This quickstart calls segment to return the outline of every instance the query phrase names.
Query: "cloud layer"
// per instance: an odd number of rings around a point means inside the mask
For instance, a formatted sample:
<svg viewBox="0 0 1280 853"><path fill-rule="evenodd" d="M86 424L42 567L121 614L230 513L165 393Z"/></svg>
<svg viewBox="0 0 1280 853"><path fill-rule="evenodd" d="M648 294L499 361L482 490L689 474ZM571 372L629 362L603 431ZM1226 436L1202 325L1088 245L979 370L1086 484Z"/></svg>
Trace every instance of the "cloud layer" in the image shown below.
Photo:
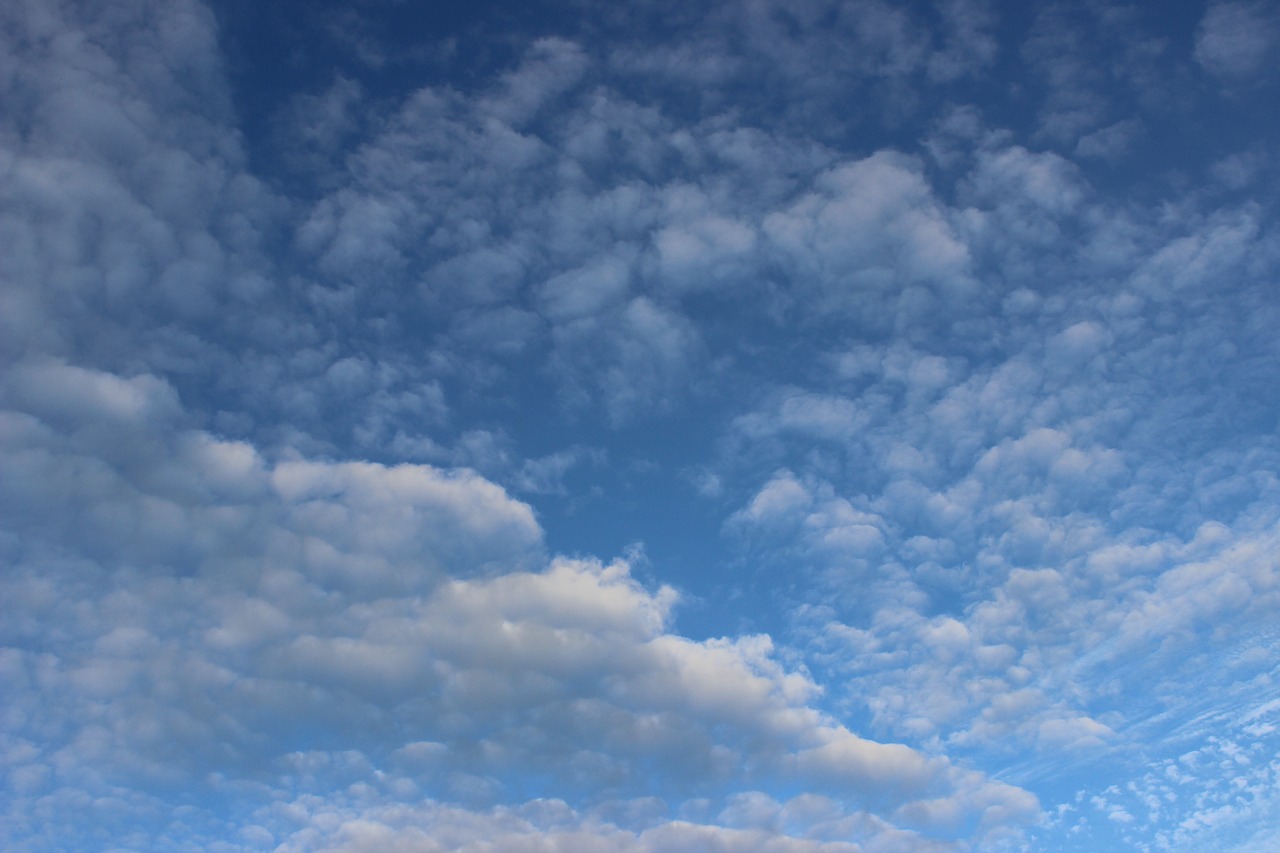
<svg viewBox="0 0 1280 853"><path fill-rule="evenodd" d="M1142 7L1059 2L1031 11L991 2L723 2L678 9L664 4L428 21L409 8L299 8L264 50L238 3L16 4L0 12L0 171L0 650L3 841L11 850L705 850L1268 849L1276 794L1280 483L1275 206L1274 3L1214 2L1184 20Z"/></svg>

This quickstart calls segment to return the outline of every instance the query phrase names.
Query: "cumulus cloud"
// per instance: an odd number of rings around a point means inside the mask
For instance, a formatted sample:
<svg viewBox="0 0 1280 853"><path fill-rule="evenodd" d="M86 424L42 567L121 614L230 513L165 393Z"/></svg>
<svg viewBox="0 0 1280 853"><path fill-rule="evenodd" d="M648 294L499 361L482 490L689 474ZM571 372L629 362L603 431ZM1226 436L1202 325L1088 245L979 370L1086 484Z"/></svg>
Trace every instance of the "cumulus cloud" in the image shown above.
<svg viewBox="0 0 1280 853"><path fill-rule="evenodd" d="M874 300L884 291L899 293L914 283L928 284L945 292L964 289L969 276L969 250L959 239L919 173L919 164L886 151L862 161L838 167L818 178L816 191L805 196L787 210L769 215L764 228L781 250L795 258L800 280L822 282L826 302L847 312L866 299Z"/></svg>
<svg viewBox="0 0 1280 853"><path fill-rule="evenodd" d="M500 488L468 472L443 472L428 466L329 463L287 458L269 465L251 445L222 440L204 432L183 430L183 412L171 385L147 373L128 379L53 362L17 368L6 377L4 391L9 427L9 457L18 476L9 478L7 490L16 510L47 521L71 521L51 508L72 501L79 523L61 529L62 542L111 560L140 547L196 566L234 554L242 547L267 549L326 582L357 588L413 588L445 576L521 564L537 551L541 533L529 507L510 500Z"/></svg>
<svg viewBox="0 0 1280 853"><path fill-rule="evenodd" d="M479 842L494 851L556 850L611 851L757 851L761 853L853 853L864 850L932 849L929 842L911 833L889 831L862 814L847 820L840 827L817 825L818 835L839 831L856 836L866 834L873 839L868 847L853 842L789 836L772 827L737 827L682 821L664 822L639 831L623 829L593 816L577 814L562 802L542 801L489 813L472 813L439 805L340 811L335 809L308 815L315 827L299 830L280 850L357 851L372 847L416 853L465 849ZM766 809L770 817L804 821L807 802L779 804L760 794L751 805ZM431 834L420 828L424 825L438 828Z"/></svg>
<svg viewBox="0 0 1280 853"><path fill-rule="evenodd" d="M373 4L318 23L340 50L293 37L266 90L248 92L259 62L221 29L243 10L132 0L109 7L19 3L0 9L0 86L11 109L0 124L0 619L2 838L16 849L629 850L874 851L1022 847L1265 846L1274 790L1277 443L1275 275L1280 263L1263 108L1275 35L1269 3L1214 2L1198 24L1069 1L1019 16L995 2L756 2L579 10L576 15L425 23L407 6Z"/></svg>
<svg viewBox="0 0 1280 853"><path fill-rule="evenodd" d="M697 642L669 633L675 590L640 587L625 564L562 559L536 570L541 533L530 509L471 472L286 457L271 463L251 446L182 428L183 412L171 387L150 375L126 379L58 362L12 371L5 385L5 503L12 523L23 524L29 549L6 575L6 601L23 603L25 614L6 628L14 676L23 686L15 708L56 707L63 737L21 756L27 797L89 782L195 784L199 766L214 767L223 778L257 778L315 739L328 750L356 749L381 762L397 746L437 744L422 757L452 780L441 792L459 794L472 778L550 777L568 785L635 791L651 767L718 786L783 777L851 802L910 800L925 795L961 796L983 782L908 747L863 740L809 704L819 690L808 676L777 663L768 636ZM54 724L52 717L21 712L26 720L10 736L25 744L43 740L31 726ZM79 519L75 526L24 525L23 519Z"/></svg>
<svg viewBox="0 0 1280 853"><path fill-rule="evenodd" d="M146 326L138 320L166 313L187 318L209 318L219 304L252 302L265 290L255 245L264 215L277 205L255 180L239 171L244 162L234 132L225 126L231 107L221 82L212 15L199 4L182 3L153 8L123 6L84 16L56 4L38 14L14 6L5 48L11 67L24 69L8 81L21 111L5 140L10 176L1 202L9 250L5 254L6 294L18 312L7 313L6 336L11 353L32 347L67 354L74 351L120 357L124 336Z"/></svg>

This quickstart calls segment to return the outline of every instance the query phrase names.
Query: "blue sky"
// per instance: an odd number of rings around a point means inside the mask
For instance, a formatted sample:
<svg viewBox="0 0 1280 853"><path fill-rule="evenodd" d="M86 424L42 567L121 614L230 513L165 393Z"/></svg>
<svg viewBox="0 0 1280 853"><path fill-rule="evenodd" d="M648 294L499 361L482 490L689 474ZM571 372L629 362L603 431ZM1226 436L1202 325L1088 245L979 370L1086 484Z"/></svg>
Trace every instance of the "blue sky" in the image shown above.
<svg viewBox="0 0 1280 853"><path fill-rule="evenodd" d="M1280 843L1280 394L1280 162L1280 7L1270 0L1170 3L823 0L600 4L293 3L17 0L0 8L0 704L0 843L17 851L687 851L1274 850Z"/></svg>

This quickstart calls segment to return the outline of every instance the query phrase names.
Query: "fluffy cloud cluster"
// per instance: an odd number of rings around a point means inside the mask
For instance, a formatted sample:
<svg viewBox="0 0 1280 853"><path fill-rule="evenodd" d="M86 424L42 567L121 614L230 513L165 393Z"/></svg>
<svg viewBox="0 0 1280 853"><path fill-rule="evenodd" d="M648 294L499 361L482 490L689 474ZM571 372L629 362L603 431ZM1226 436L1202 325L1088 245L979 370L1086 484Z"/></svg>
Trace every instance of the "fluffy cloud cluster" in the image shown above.
<svg viewBox="0 0 1280 853"><path fill-rule="evenodd" d="M709 3L681 10L646 3L513 33L490 19L422 45L383 31L405 8L300 15L297 32L331 40L295 50L288 71L246 84L254 60L231 7L139 0L102 8L69 0L0 9L0 320L0 741L4 843L16 849L854 851L1146 845L1266 847L1275 786L1274 619L1279 603L1275 281L1280 262L1269 124L1242 119L1274 92L1272 2L1211 2L1198 22L1152 21L1144 9L1059 2L1025 15L982 0ZM1156 150L1150 140L1186 132L1187 116L1210 116L1219 134ZM644 537L663 561L600 560Z"/></svg>
<svg viewBox="0 0 1280 853"><path fill-rule="evenodd" d="M696 642L668 632L674 590L645 590L625 565L558 558L540 570L540 531L529 508L474 474L429 468L284 459L269 464L251 447L178 427L182 412L169 385L146 374L129 379L53 363L11 371L5 387L4 502L12 541L23 541L4 576L5 600L25 603L4 631L10 684L12 816L81 788L100 795L116 786L204 785L201 775L266 784L285 766L355 751L374 766L387 762L404 782L398 793L505 797L536 789L641 793L650 774L696 780L688 794L785 781L845 803L898 811L906 822L945 831L988 813L1034 815L1035 798L906 747L864 740L808 704L818 689L809 677L775 661L768 636ZM718 829L671 826L650 831L678 836ZM339 837L364 837L345 823Z"/></svg>

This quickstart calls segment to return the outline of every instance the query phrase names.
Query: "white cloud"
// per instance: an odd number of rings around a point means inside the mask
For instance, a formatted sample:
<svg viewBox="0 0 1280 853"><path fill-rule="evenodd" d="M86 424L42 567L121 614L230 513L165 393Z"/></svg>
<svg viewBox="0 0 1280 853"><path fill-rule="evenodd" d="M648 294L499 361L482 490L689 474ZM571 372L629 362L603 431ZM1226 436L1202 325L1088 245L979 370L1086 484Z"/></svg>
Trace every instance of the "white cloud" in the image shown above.
<svg viewBox="0 0 1280 853"><path fill-rule="evenodd" d="M364 809L308 807L310 827L299 830L278 849L282 851L321 850L335 853L375 848L413 853L438 853L476 848L511 853L518 851L623 851L627 853L647 853L661 851L746 851L750 853L853 853L864 850L891 851L943 849L916 835L875 825L875 821L860 815L841 831L868 838L863 844L831 839L798 837L771 827L731 827L679 820L660 823L640 830L630 830L574 811L564 802L536 801L521 806L487 812L472 812L439 804L406 807L384 806ZM794 816L796 801L780 805L759 794L775 812ZM431 833L421 827L433 826Z"/></svg>
<svg viewBox="0 0 1280 853"><path fill-rule="evenodd" d="M1084 191L1071 164L1053 153L1034 153L1018 146L983 153L970 179L972 189L977 198L997 206L1022 211L1023 215L1054 216L1071 212L1083 199Z"/></svg>
<svg viewBox="0 0 1280 853"><path fill-rule="evenodd" d="M1230 81L1252 78L1266 71L1273 62L1280 29L1276 22L1276 8L1272 2L1215 2L1209 6L1197 29L1193 57L1211 74Z"/></svg>
<svg viewBox="0 0 1280 853"><path fill-rule="evenodd" d="M991 31L997 23L990 4L981 0L948 0L937 5L944 21L947 42L944 49L930 56L928 62L928 75L934 81L949 81L968 75L977 75L987 70L994 61L998 51L998 41Z"/></svg>
<svg viewBox="0 0 1280 853"><path fill-rule="evenodd" d="M548 772L570 784L635 790L652 764L714 786L783 780L851 802L904 802L924 795L963 798L988 782L907 747L861 739L810 704L820 690L810 677L779 664L767 635L697 642L669 633L674 590L642 588L624 564L562 559L534 572L541 535L530 509L471 472L288 458L268 463L253 447L182 429L183 413L167 383L146 375L129 380L59 363L10 374L5 440L6 505L41 494L93 524L27 532L30 549L6 577L6 601L21 602L28 616L8 626L22 685L16 707L53 707L64 739L22 759L33 796L68 785L89 791L134 780L195 786L199 767L216 767L225 779L252 779L297 751L299 726L336 747L366 751L373 762L413 743L435 743L428 759L451 769L455 795L464 776L500 778ZM22 743L42 741L36 728L54 721L25 716L15 729ZM95 440L103 429L124 430L128 446ZM85 489L85 471L94 471L96 486Z"/></svg>
<svg viewBox="0 0 1280 853"><path fill-rule="evenodd" d="M617 305L627 295L631 273L628 262L614 257L607 257L589 267L577 269L555 275L540 286L539 297L547 316L554 321L563 322L597 315Z"/></svg>
<svg viewBox="0 0 1280 853"><path fill-rule="evenodd" d="M549 36L533 43L519 68L506 76L501 82L500 93L487 107L487 111L503 122L515 126L525 123L546 106L548 101L570 88L582 78L588 62L583 50L575 43Z"/></svg>
<svg viewBox="0 0 1280 853"><path fill-rule="evenodd" d="M591 9L530 38L485 15L433 48L397 45L377 4L296 29L286 71L250 97L240 75L256 61L202 4L138 2L102 6L19 3L0 9L0 86L11 109L0 129L0 538L6 843L72 848L343 849L908 850L1047 846L1074 831L1099 847L1264 845L1274 788L1270 618L1277 606L1274 277L1280 250L1263 189L1272 176L1254 125L1230 124L1261 101L1275 41L1270 2L1214 2L1193 35L1154 28L1135 7L1046 6L1028 32L987 2L739 4ZM653 564L546 556L540 518L554 543L654 542ZM1211 109L1216 133L1148 158L1144 145ZM1032 791L1063 804L1027 843L1039 805ZM285 92L330 47L340 62ZM1226 88L1197 85L1189 58ZM998 62L1004 86L973 88ZM1116 776L1106 791L1072 780ZM683 504L692 478L705 500Z"/></svg>
<svg viewBox="0 0 1280 853"><path fill-rule="evenodd" d="M1119 121L1082 136L1076 144L1075 152L1079 157L1112 160L1118 159L1127 153L1133 146L1136 137L1142 130L1140 122L1132 119Z"/></svg>
<svg viewBox="0 0 1280 853"><path fill-rule="evenodd" d="M823 288L823 303L847 310L883 291L896 290L912 283L930 284L946 291L966 289L969 272L969 251L957 237L942 208L934 200L916 162L892 152L881 152L864 160L835 167L817 178L815 189L787 209L767 216L763 226L771 241L795 264L800 282L813 281Z"/></svg>

